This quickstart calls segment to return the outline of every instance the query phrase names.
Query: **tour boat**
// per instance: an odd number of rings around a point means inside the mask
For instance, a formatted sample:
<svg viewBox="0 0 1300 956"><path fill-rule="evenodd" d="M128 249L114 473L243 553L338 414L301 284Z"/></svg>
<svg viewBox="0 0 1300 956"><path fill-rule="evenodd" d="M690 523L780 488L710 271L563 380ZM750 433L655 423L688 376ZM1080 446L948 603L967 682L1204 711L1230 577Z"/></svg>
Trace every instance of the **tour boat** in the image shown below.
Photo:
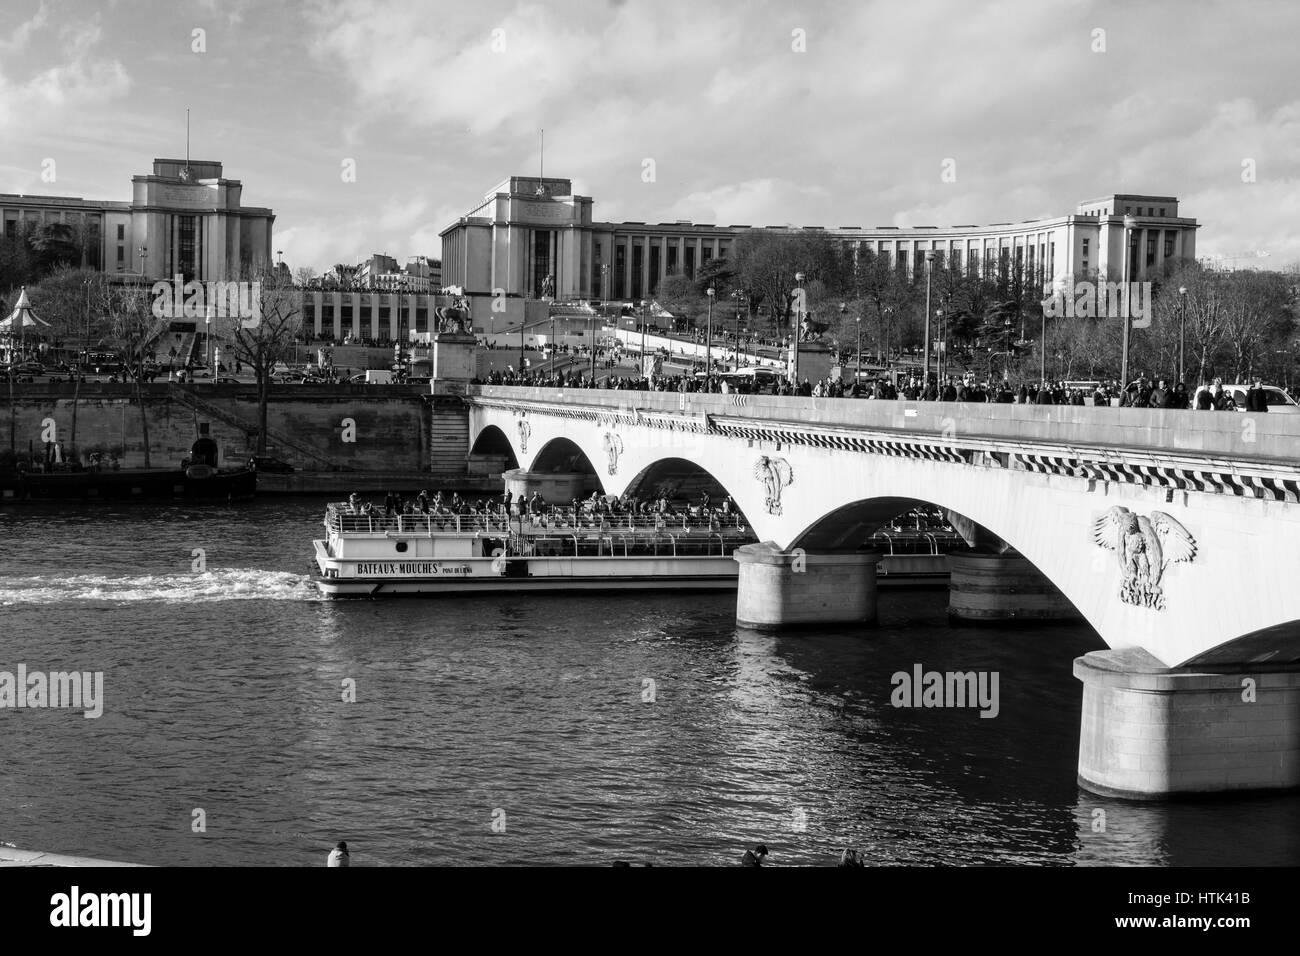
<svg viewBox="0 0 1300 956"><path fill-rule="evenodd" d="M388 516L355 514L348 504L327 505L324 538L314 541L318 589L329 597L532 591L671 589L727 590L735 587L739 568L732 555L736 548L757 541L739 516L643 515L558 515L409 514Z"/></svg>

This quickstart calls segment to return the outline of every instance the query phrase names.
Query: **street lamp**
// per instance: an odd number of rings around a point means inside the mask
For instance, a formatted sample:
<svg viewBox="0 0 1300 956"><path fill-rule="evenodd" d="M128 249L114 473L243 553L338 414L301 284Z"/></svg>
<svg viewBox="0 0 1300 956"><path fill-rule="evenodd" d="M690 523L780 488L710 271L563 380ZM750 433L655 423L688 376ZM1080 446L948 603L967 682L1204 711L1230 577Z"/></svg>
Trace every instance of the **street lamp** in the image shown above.
<svg viewBox="0 0 1300 956"><path fill-rule="evenodd" d="M942 362L944 357L943 340L943 309L935 309L936 323L936 339L935 346L936 354L935 358L936 382L936 388L941 396L943 371Z"/></svg>
<svg viewBox="0 0 1300 956"><path fill-rule="evenodd" d="M1040 379L1041 387L1045 387L1046 383L1045 369L1046 347L1046 308L1042 309L1040 340Z"/></svg>
<svg viewBox="0 0 1300 956"><path fill-rule="evenodd" d="M1120 389L1126 389L1128 384L1128 364L1130 337L1129 298L1129 280L1131 268L1132 247L1136 242L1136 236L1129 238L1136 225L1136 220L1131 216L1125 216L1123 221L1124 237L1124 255L1122 275L1122 344Z"/></svg>
<svg viewBox="0 0 1300 956"><path fill-rule="evenodd" d="M706 290L706 294L708 298L708 315L706 327L706 364L705 368L706 380L712 369L711 354L711 334L712 312L716 291L713 286L709 286Z"/></svg>
<svg viewBox="0 0 1300 956"><path fill-rule="evenodd" d="M798 373L799 369L799 341L802 319L802 315L806 313L805 293L803 286L806 274L801 271L795 274L797 286L797 309L792 321L794 326L791 342L791 353L790 366L793 385L797 388L799 381Z"/></svg>
<svg viewBox="0 0 1300 956"><path fill-rule="evenodd" d="M856 340L855 384L860 382L861 374L861 330L862 316L859 314L855 316Z"/></svg>
<svg viewBox="0 0 1300 956"><path fill-rule="evenodd" d="M923 357L924 368L922 386L923 391L926 383L923 379L928 378L929 365L930 335L931 280L933 268L934 250L926 250L925 256L927 280L926 287L925 325L924 334Z"/></svg>
<svg viewBox="0 0 1300 956"><path fill-rule="evenodd" d="M521 311L520 338L519 369L519 375L522 377L525 365L525 324L526 314Z"/></svg>
<svg viewBox="0 0 1300 956"><path fill-rule="evenodd" d="M1004 381L1009 381L1009 371L1010 361L1013 356L1010 341L1010 337L1013 324L1011 319L1008 315L1004 320L1004 340L1005 354L1007 358L1004 370Z"/></svg>
<svg viewBox="0 0 1300 956"><path fill-rule="evenodd" d="M1180 297L1180 328L1178 374L1178 381L1185 384L1185 366L1184 362L1186 301L1187 288L1181 285L1178 290Z"/></svg>
<svg viewBox="0 0 1300 956"><path fill-rule="evenodd" d="M745 296L743 290L737 289L731 293L731 297L735 300L736 306L735 347L735 367L740 368L741 319L740 310L742 300Z"/></svg>
<svg viewBox="0 0 1300 956"><path fill-rule="evenodd" d="M891 352L891 346L889 334L892 319L893 307L888 306L880 310L880 322L884 329L884 351L886 360ZM877 343L877 356L879 362L881 360L880 349L880 339L878 336Z"/></svg>
<svg viewBox="0 0 1300 956"><path fill-rule="evenodd" d="M646 350L646 327L648 319L648 301L643 299L639 301L639 305L641 316L641 363L642 375L645 375L646 364L645 360Z"/></svg>
<svg viewBox="0 0 1300 956"><path fill-rule="evenodd" d="M556 351L556 320L554 315L551 315L551 329L550 352L549 373L553 374L554 370Z"/></svg>

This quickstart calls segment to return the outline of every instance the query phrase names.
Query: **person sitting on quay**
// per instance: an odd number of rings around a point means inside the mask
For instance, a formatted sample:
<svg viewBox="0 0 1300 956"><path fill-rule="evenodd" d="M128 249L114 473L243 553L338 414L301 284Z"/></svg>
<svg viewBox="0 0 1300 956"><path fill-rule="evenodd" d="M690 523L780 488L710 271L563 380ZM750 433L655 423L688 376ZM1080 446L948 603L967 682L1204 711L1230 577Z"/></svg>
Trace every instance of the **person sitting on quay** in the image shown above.
<svg viewBox="0 0 1300 956"><path fill-rule="evenodd" d="M768 850L765 845L759 844L752 850L747 849L743 855L741 861L741 865L747 867L758 868L763 865L768 854Z"/></svg>

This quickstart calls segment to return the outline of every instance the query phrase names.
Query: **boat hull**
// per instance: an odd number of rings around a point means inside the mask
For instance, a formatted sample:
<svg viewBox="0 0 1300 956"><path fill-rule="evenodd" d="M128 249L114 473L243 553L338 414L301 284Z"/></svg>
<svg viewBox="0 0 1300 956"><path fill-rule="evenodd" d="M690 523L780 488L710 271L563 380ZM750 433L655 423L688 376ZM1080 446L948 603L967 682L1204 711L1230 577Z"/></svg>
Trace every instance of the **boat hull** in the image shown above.
<svg viewBox="0 0 1300 956"><path fill-rule="evenodd" d="M657 590L729 591L737 588L738 566L732 556L548 557L478 558L438 560L419 558L406 560L338 559L331 555L326 541L315 540L316 586L323 595L333 598L358 598L532 592L583 592ZM909 556L899 562L883 559L877 583L882 586L931 586L944 583L949 575L945 555Z"/></svg>
<svg viewBox="0 0 1300 956"><path fill-rule="evenodd" d="M23 473L0 477L0 501L166 499L209 500L225 501L253 498L256 492L256 473L250 470L213 473L203 477L191 477L184 471L171 469L92 472Z"/></svg>

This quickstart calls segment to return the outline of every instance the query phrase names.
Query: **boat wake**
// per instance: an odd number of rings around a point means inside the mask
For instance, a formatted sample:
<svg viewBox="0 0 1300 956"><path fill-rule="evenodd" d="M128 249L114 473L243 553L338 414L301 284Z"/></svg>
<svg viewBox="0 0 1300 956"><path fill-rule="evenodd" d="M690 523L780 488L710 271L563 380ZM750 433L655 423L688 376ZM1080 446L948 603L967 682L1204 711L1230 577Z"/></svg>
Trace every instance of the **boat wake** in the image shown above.
<svg viewBox="0 0 1300 956"><path fill-rule="evenodd" d="M222 569L189 574L104 575L90 574L65 577L45 576L19 576L0 579L0 606L60 603L70 601L118 603L150 602L208 602L238 600L274 600L313 601L322 599L309 576L287 572L268 571L259 569Z"/></svg>

